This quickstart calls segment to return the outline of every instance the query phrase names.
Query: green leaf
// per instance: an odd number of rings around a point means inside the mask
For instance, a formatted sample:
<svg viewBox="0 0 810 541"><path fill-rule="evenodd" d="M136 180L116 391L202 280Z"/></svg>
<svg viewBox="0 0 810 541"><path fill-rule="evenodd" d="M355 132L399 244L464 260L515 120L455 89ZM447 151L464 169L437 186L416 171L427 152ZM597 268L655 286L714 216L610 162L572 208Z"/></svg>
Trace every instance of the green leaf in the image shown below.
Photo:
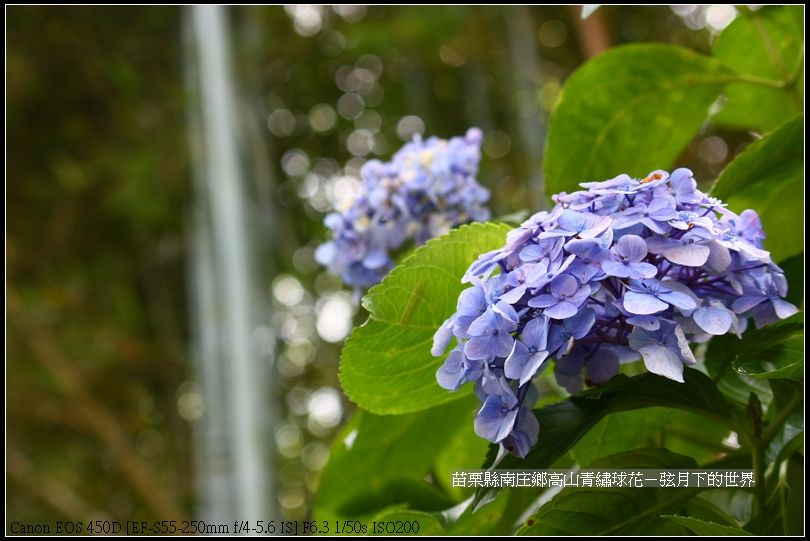
<svg viewBox="0 0 810 541"><path fill-rule="evenodd" d="M482 457L488 450L489 442L474 433L474 424L471 417L462 421L460 426L446 445L442 448L437 456L433 466L433 471L436 483L456 499L461 500L471 495L475 489L456 487L452 487L452 471L470 469L471 470L481 468Z"/></svg>
<svg viewBox="0 0 810 541"><path fill-rule="evenodd" d="M728 422L721 422L717 419L708 417L702 414L684 411L672 411L667 423L659 429L660 435L660 445L674 452L693 457L700 465L716 459L719 453L726 453L729 449L722 443L731 432Z"/></svg>
<svg viewBox="0 0 810 541"><path fill-rule="evenodd" d="M773 260L778 261L803 251L804 236L802 227L804 207L804 138L803 115L786 123L752 144L724 168L717 180L712 191L713 196L725 201L731 210L739 213L746 209L753 208L758 212L767 236L764 247L771 252Z"/></svg>
<svg viewBox="0 0 810 541"><path fill-rule="evenodd" d="M590 463L599 457L644 446L663 446L674 452L693 457L699 463L714 459L719 452L727 451L722 443L731 431L728 425L706 415L671 408L657 407L647 407L641 409L611 413L599 421L571 450L571 454L578 464L582 465Z"/></svg>
<svg viewBox="0 0 810 541"><path fill-rule="evenodd" d="M722 125L747 129L770 130L801 112L801 102L794 87L803 59L803 8L799 6L768 6L756 11L747 11L740 15L716 39L713 49L715 57L739 74L759 83L742 82L729 85L724 92L728 101L713 120Z"/></svg>
<svg viewBox="0 0 810 541"><path fill-rule="evenodd" d="M689 501L685 507L685 512L687 516L706 522L712 522L718 524L739 528L739 522L732 517L727 509L722 508L706 498L706 492L705 492Z"/></svg>
<svg viewBox="0 0 810 541"><path fill-rule="evenodd" d="M424 481L438 456L457 431L470 422L477 402L473 396L463 399L422 412L393 416L379 416L358 409L351 421L336 438L330 451L330 460L323 472L314 504L315 516L319 519L354 519L380 510L390 505L404 503L413 508L431 511L442 509L454 504L436 485Z"/></svg>
<svg viewBox="0 0 810 541"><path fill-rule="evenodd" d="M803 313L800 312L792 317L763 328L746 332L731 351L727 351L726 355L733 355L732 365L737 372L756 378L780 378L803 380L804 346L804 334Z"/></svg>
<svg viewBox="0 0 810 541"><path fill-rule="evenodd" d="M537 497L538 493L532 490L517 489L509 491L506 496L497 500L493 504L474 512L472 505L468 506L453 524L447 527L447 534L459 536L464 535L472 536L514 534L514 523L525 510Z"/></svg>
<svg viewBox="0 0 810 541"><path fill-rule="evenodd" d="M564 489L528 519L525 526L518 530L518 535L621 535L673 533L672 529L660 515L678 513L687 501L695 496L702 489L694 488L592 488L578 487ZM693 459L659 448L647 448L618 454L603 458L588 466L594 469L695 468L696 464Z"/></svg>
<svg viewBox="0 0 810 541"><path fill-rule="evenodd" d="M593 428L606 415L613 412L633 410L653 406L669 407L695 412L722 422L729 422L728 407L724 399L708 376L694 369L684 369L684 383L675 382L654 374L646 373L631 378L621 374L611 379L605 386L534 411L540 424L540 436L538 442L526 457L522 459L509 455L497 465L497 469L541 469L550 467ZM479 508L491 501L497 489L481 488L476 492L475 507Z"/></svg>
<svg viewBox="0 0 810 541"><path fill-rule="evenodd" d="M717 98L725 85L733 79L733 74L714 59L687 49L661 44L640 44L616 47L586 63L571 76L563 87L560 99L551 117L544 170L549 193L576 190L579 182L608 179L622 172L641 178L653 170L669 167L698 131L707 117L710 106Z"/></svg>
<svg viewBox="0 0 810 541"><path fill-rule="evenodd" d="M504 224L476 223L459 228L422 246L400 264L379 284L370 290L362 302L371 315L367 322L353 331L342 352L340 367L340 377L343 388L350 399L368 411L380 414L399 414L417 411L461 398L471 392L471 385L452 394L438 386L434 375L444 360L430 354L433 334L455 310L459 294L466 286L461 283L461 277L480 254L503 246L510 227Z"/></svg>
<svg viewBox="0 0 810 541"><path fill-rule="evenodd" d="M756 379L733 370L733 363L738 349L741 345L741 340L734 335L729 334L721 336L715 336L709 342L704 363L709 374L717 384L719 390L730 403L745 409L751 392L755 392L765 407L769 407L774 395L765 379Z"/></svg>
<svg viewBox="0 0 810 541"><path fill-rule="evenodd" d="M579 464L588 464L600 457L643 446L655 444L660 437L662 430L672 415L672 410L661 408L645 408L638 410L612 413L601 420L586 434L579 441L571 450L572 455Z"/></svg>
<svg viewBox="0 0 810 541"><path fill-rule="evenodd" d="M797 452L779 468L775 490L770 495L764 510L745 525L745 529L760 535L804 535L804 474L803 459Z"/></svg>
<svg viewBox="0 0 810 541"><path fill-rule="evenodd" d="M440 535L445 533L439 518L436 514L397 508L384 510L371 520L380 524L368 524L368 535L396 536L431 535Z"/></svg>
<svg viewBox="0 0 810 541"><path fill-rule="evenodd" d="M755 535L742 529L701 520L691 517L672 515L663 515L662 518L675 522L687 528L696 534L702 536L752 536Z"/></svg>

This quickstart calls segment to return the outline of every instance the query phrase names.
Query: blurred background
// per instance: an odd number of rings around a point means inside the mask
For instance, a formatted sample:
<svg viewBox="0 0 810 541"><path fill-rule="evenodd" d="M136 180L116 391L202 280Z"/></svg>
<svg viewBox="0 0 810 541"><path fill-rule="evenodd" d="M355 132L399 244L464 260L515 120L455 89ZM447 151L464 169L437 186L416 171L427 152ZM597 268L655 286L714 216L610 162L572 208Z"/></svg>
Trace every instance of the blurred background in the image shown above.
<svg viewBox="0 0 810 541"><path fill-rule="evenodd" d="M708 51L714 36L737 15L731 6L602 7L583 22L580 7L385 7L300 5L279 7L7 7L6 98L6 330L6 490L7 520L261 520L305 518L334 434L353 410L340 391L336 370L342 341L363 316L350 291L316 265L312 254L326 234L321 221L340 195L354 186L361 165L370 158L386 159L413 134L454 136L474 125L485 131L479 180L493 192L493 216L544 206L541 167L546 121L566 77L588 58L611 46L638 41L662 41ZM740 150L740 141L723 132L707 131L694 140L679 161L708 181Z"/></svg>

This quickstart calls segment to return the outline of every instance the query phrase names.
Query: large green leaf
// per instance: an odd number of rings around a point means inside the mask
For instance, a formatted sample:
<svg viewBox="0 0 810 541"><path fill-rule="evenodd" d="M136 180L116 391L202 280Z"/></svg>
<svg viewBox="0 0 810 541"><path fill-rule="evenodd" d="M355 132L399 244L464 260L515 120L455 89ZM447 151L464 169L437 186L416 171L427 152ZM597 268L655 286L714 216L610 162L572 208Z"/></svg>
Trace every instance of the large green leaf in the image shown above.
<svg viewBox="0 0 810 541"><path fill-rule="evenodd" d="M544 169L549 193L575 190L579 182L608 179L620 173L642 176L653 170L669 167L698 131L707 117L710 106L717 98L725 85L735 78L731 72L714 59L687 49L661 44L639 44L614 48L588 62L571 76L564 86L558 103L551 117Z"/></svg>
<svg viewBox="0 0 810 541"><path fill-rule="evenodd" d="M369 411L380 414L399 414L421 410L457 399L471 392L471 386L466 386L455 394L438 387L434 375L444 359L432 357L430 352L433 334L455 310L459 293L465 288L460 279L478 255L502 246L510 227L504 224L476 223L459 228L420 247L393 270L381 283L370 290L362 302L370 314L368 321L353 331L342 352L340 367L340 377L343 388L350 399Z"/></svg>
<svg viewBox="0 0 810 541"><path fill-rule="evenodd" d="M751 208L758 212L767 236L764 247L771 251L773 260L778 261L803 251L804 237L802 224L804 212L804 118L800 116L786 123L752 144L741 154L726 166L718 178L712 191L712 195L725 201L731 210L738 212Z"/></svg>
<svg viewBox="0 0 810 541"><path fill-rule="evenodd" d="M571 451L573 457L580 465L588 464L600 457L648 445L656 444L663 428L667 423L672 415L673 411L665 408L646 408L638 410L626 411L609 414L600 421L586 434L576 444Z"/></svg>
<svg viewBox="0 0 810 541"><path fill-rule="evenodd" d="M684 383L675 382L654 374L646 373L630 378L624 375L616 376L605 386L534 411L540 423L540 436L538 442L524 459L509 455L497 465L497 469L541 469L550 467L593 428L608 413L658 406L668 407L695 412L722 422L729 422L728 405L709 377L695 369L684 369ZM498 489L482 488L476 492L475 505L480 507L491 501ZM492 451L488 457L494 458ZM486 466L492 466L491 461Z"/></svg>
<svg viewBox="0 0 810 541"><path fill-rule="evenodd" d="M518 530L518 535L596 535L673 534L672 524L659 515L678 513L687 501L695 496L702 489L692 488L592 488L579 487L564 489L528 519L525 526ZM681 468L693 468L697 466L693 459L659 448L646 448L604 457L589 466L594 469L653 468L658 469Z"/></svg>
<svg viewBox="0 0 810 541"><path fill-rule="evenodd" d="M471 416L462 421L460 426L449 441L439 452L433 465L432 471L435 477L435 482L455 499L463 499L474 492L473 488L452 487L452 472L467 469L472 470L480 467L489 445L488 441L475 434Z"/></svg>
<svg viewBox="0 0 810 541"><path fill-rule="evenodd" d="M446 508L454 503L435 485L424 481L424 477L430 472L436 458L458 430L470 423L477 401L469 394L465 399L439 406L428 411L394 416L381 416L358 410L351 421L336 438L330 451L330 460L322 475L314 504L315 516L319 519L329 520L338 518L353 519L373 513L391 505L406 504L415 509L432 511Z"/></svg>
<svg viewBox="0 0 810 541"><path fill-rule="evenodd" d="M699 536L752 536L755 535L740 528L729 526L701 520L692 517L672 515L665 515L661 517L674 522L675 522L687 528Z"/></svg>
<svg viewBox="0 0 810 541"><path fill-rule="evenodd" d="M731 431L727 425L703 414L698 414L686 411L660 407L649 407L635 410L610 413L598 422L571 450L571 454L579 465L587 464L600 457L644 446L664 446L677 453L691 456L699 462L708 461L716 457L717 453L725 450L722 443Z"/></svg>
<svg viewBox="0 0 810 541"><path fill-rule="evenodd" d="M719 35L714 44L713 50L715 57L737 73L756 82L742 82L729 85L724 92L728 100L723 108L713 119L717 123L728 126L766 131L770 130L801 112L801 101L795 86L803 60L803 8L799 6L766 6L756 11L746 10Z"/></svg>

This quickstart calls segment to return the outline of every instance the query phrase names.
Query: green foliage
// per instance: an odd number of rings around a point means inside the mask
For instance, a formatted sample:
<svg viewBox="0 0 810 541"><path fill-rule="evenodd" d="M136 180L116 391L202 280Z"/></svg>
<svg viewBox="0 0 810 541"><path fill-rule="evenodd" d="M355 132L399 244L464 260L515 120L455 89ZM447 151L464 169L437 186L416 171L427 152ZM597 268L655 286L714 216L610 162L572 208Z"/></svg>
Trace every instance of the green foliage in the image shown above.
<svg viewBox="0 0 810 541"><path fill-rule="evenodd" d="M424 481L424 477L430 472L437 457L448 444L455 433L461 430L472 413L475 401L469 395L465 399L452 402L427 411L394 416L382 416L359 410L352 420L341 432L332 445L329 463L323 473L314 507L318 519L354 519L396 504L409 504L417 509L438 510L452 503L444 492L434 485Z"/></svg>
<svg viewBox="0 0 810 541"><path fill-rule="evenodd" d="M702 536L752 536L753 534L742 529L734 527L701 520L691 517L686 516L668 515L662 517L677 523L687 528L696 534Z"/></svg>
<svg viewBox="0 0 810 541"><path fill-rule="evenodd" d="M722 421L728 421L728 406L710 379L696 370L685 369L683 384L647 372L631 378L621 375L614 377L605 386L539 409L535 410L543 435L524 459L508 456L497 465L497 469L538 469L549 468L590 431L608 414L658 406L662 406L690 411ZM476 505L481 506L489 502L498 489L482 488L476 492ZM635 437L642 441L643 435L630 433L630 442ZM584 453L586 458L593 458L592 453L580 450L580 455ZM607 447L618 445L615 441L607 441Z"/></svg>
<svg viewBox="0 0 810 541"><path fill-rule="evenodd" d="M460 292L467 286L461 283L461 277L478 255L501 246L510 226L490 223L464 226L419 248L392 271L381 283L370 290L362 302L370 315L367 322L354 330L343 350L340 367L341 384L348 397L368 411L383 414L395 414L417 411L460 398L470 392L469 387L452 395L436 385L435 374L444 359L431 357L430 352L434 332L454 310Z"/></svg>
<svg viewBox="0 0 810 541"><path fill-rule="evenodd" d="M564 489L526 521L526 525L518 530L518 535L626 535L679 534L678 528L673 529L671 523L660 517L664 514L677 513L687 501L698 493L700 489L686 488L673 489L661 488L627 488L578 487ZM587 467L595 469L691 468L697 467L693 459L658 448L646 448L603 457Z"/></svg>
<svg viewBox="0 0 810 541"><path fill-rule="evenodd" d="M732 210L739 213L748 208L756 209L763 223L763 227L768 235L765 245L772 253L773 260L777 261L802 252L804 243L804 232L800 222L795 220L803 214L804 202L802 195L804 190L804 117L800 116L786 123L752 144L723 170L715 184L712 195L725 201Z"/></svg>
<svg viewBox="0 0 810 541"><path fill-rule="evenodd" d="M673 410L661 408L644 408L644 409L622 412L618 412L608 415L587 432L571 450L571 456L580 464L589 464L600 457L639 447L655 445L660 434L660 429L667 424L672 416Z"/></svg>
<svg viewBox="0 0 810 541"><path fill-rule="evenodd" d="M719 375L723 368L733 367L738 373L756 378L785 378L802 380L804 363L803 342L803 313L799 312L792 317L761 329L753 329L743 334L743 338L739 339L732 335L718 337L711 342L709 349L709 355Z"/></svg>
<svg viewBox="0 0 810 541"><path fill-rule="evenodd" d="M623 173L642 177L653 170L669 167L698 131L708 115L709 108L733 75L716 60L687 49L658 44L642 44L615 48L587 63L567 81L551 120L544 167L549 194L575 190L580 182L607 179Z"/></svg>
<svg viewBox="0 0 810 541"><path fill-rule="evenodd" d="M733 70L751 81L730 84L724 91L728 101L712 120L720 124L738 128L768 131L801 112L801 100L798 85L799 74L803 63L803 8L799 6L766 6L756 11L744 10L743 14L724 30L714 43L713 52L716 58Z"/></svg>

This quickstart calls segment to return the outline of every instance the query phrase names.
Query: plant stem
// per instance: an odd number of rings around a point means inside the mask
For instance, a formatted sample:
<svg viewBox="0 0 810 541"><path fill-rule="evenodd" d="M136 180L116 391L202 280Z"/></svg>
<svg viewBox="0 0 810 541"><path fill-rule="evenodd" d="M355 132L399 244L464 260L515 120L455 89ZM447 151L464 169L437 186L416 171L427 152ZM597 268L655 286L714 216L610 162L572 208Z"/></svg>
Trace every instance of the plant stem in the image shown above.
<svg viewBox="0 0 810 541"><path fill-rule="evenodd" d="M756 516L764 511L767 499L767 492L765 484L765 447L762 443L762 439L757 439L752 450L752 464L754 471L755 487L753 507L753 515Z"/></svg>
<svg viewBox="0 0 810 541"><path fill-rule="evenodd" d="M768 426L763 432L760 441L763 447L766 447L776 435L786 420L801 403L803 400L803 393L796 393L786 405L785 407L778 411Z"/></svg>

